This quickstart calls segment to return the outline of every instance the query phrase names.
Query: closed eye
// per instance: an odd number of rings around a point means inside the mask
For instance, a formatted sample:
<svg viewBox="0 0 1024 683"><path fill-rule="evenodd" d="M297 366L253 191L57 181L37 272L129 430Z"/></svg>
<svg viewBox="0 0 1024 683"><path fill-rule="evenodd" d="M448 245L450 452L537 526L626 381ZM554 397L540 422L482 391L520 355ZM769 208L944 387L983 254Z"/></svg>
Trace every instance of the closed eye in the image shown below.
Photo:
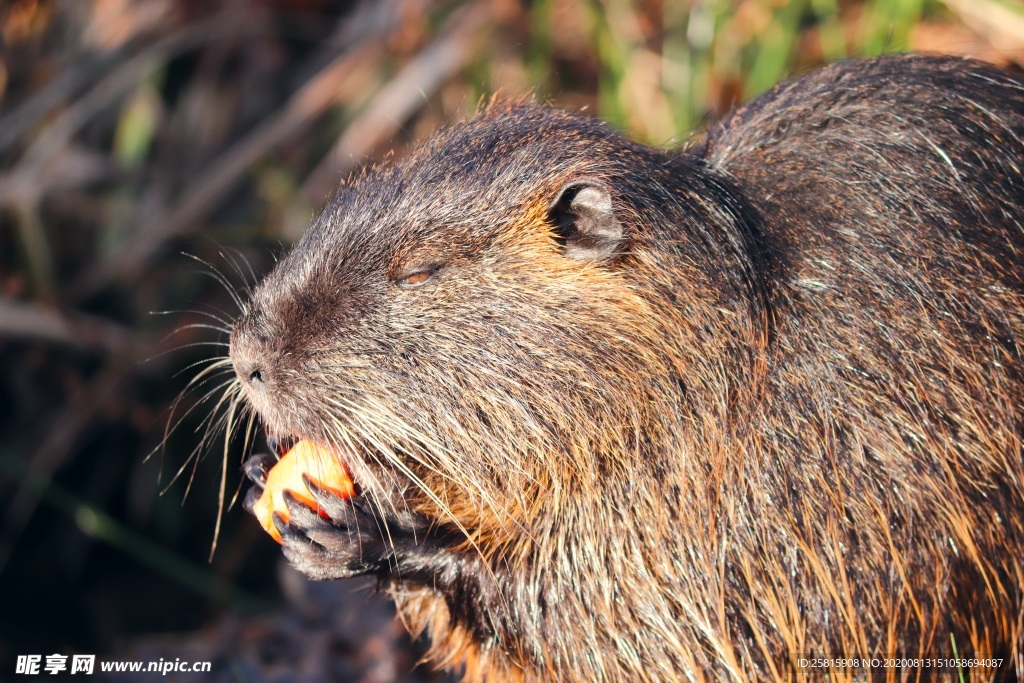
<svg viewBox="0 0 1024 683"><path fill-rule="evenodd" d="M424 268L419 268L404 274L395 280L395 284L400 287L406 289L412 289L420 287L431 281L441 268L441 265Z"/></svg>

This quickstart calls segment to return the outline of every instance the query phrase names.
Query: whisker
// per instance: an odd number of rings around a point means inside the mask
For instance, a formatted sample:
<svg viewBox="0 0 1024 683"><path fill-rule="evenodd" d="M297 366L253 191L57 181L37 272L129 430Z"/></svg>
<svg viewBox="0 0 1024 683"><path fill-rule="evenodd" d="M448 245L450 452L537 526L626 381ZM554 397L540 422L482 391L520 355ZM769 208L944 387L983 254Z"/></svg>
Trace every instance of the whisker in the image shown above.
<svg viewBox="0 0 1024 683"><path fill-rule="evenodd" d="M163 316L168 315L181 316L186 314L198 316L212 320L220 325L220 327L214 327L219 331L229 333L232 326L233 316L226 316L225 312L216 307L210 306L214 309L213 311L198 309L176 309L156 311L149 311L150 315L156 315ZM174 330L171 334L172 335L181 329L187 329L185 326Z"/></svg>
<svg viewBox="0 0 1024 683"><path fill-rule="evenodd" d="M171 415L168 419L168 426L165 430L164 438L158 448L164 447L170 436L192 412L209 400L215 393L223 389L225 395L236 393L241 389L236 380L232 379L218 385L209 391L198 401L194 403L174 422L174 414L180 401L184 397L185 391L171 404ZM223 399L207 414L196 428L195 433L205 429L205 433L183 465L176 473L168 485L172 485L182 473L190 460L203 450L208 442L207 437L211 425L217 418L217 410ZM222 415L219 419L223 419Z"/></svg>
<svg viewBox="0 0 1024 683"><path fill-rule="evenodd" d="M227 465L229 458L230 444L236 416L243 399L240 395L236 395L228 408L224 437L224 447L221 468L221 475L218 496L218 505L214 531L209 558L211 562L218 543L225 508L227 477Z"/></svg>
<svg viewBox="0 0 1024 683"><path fill-rule="evenodd" d="M186 488L185 497L189 494L195 473L195 467L198 463L198 454L206 450L208 446L220 431L230 422L231 412L219 412L230 401L237 402L240 388L236 380L228 383L220 398L200 425L196 430L197 435L202 429L203 433L198 444L189 459L194 461L192 476ZM181 474L184 468L181 469L177 476Z"/></svg>
<svg viewBox="0 0 1024 683"><path fill-rule="evenodd" d="M241 297L236 290L231 284L230 280L212 264L195 255L184 253L182 254L186 256L206 267L209 270L200 271L200 274L210 277L223 286L225 290L229 295L239 311L244 310L244 303Z"/></svg>
<svg viewBox="0 0 1024 683"><path fill-rule="evenodd" d="M248 420L245 428L242 448L243 458L250 452L250 448L254 446L255 442L257 418L256 412L240 397L243 402L241 409L244 415L248 415ZM244 484L244 478L239 480L239 483L231 500L228 507L233 507L237 501Z"/></svg>
<svg viewBox="0 0 1024 683"><path fill-rule="evenodd" d="M219 254L223 257L231 264L234 270L242 280L244 284L243 290L246 294L250 294L253 287L255 287L259 280L250 262L243 252L236 248L220 250ZM244 272L239 265L239 261L245 265L248 272Z"/></svg>
<svg viewBox="0 0 1024 683"><path fill-rule="evenodd" d="M156 451L165 447L170 436L180 425L183 420L195 409L196 403L175 421L176 414L181 403L190 392L202 386L207 380L205 376L219 369L223 372L228 372L223 367L227 358L222 358L211 361L209 366L192 378L170 404L167 422L162 440L151 453L147 455L147 461ZM201 361L193 364L194 367L207 361ZM202 399L197 403L203 403ZM208 379L213 379L214 375Z"/></svg>

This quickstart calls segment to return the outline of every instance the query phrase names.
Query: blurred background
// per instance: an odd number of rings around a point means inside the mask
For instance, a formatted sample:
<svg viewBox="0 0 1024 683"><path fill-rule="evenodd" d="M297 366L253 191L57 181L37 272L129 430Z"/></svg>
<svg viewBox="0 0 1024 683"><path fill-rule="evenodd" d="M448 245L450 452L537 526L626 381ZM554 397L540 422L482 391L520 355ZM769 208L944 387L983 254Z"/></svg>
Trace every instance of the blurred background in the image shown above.
<svg viewBox="0 0 1024 683"><path fill-rule="evenodd" d="M1024 58L1024 6L1012 0L483 0L0 0L0 656L0 680L12 679L16 654L95 653L102 659L210 660L214 672L181 680L252 681L449 681L423 664L424 643L410 642L385 601L370 598L365 582L311 585L282 566L278 546L232 501L239 490L246 445L226 441L215 417L223 375L196 376L223 353L235 301L301 233L343 175L390 153L398 157L441 125L468 116L492 94L523 95L600 116L636 139L658 146L679 145L734 104L785 77L833 60L891 51L926 50L966 54L1016 67Z"/></svg>

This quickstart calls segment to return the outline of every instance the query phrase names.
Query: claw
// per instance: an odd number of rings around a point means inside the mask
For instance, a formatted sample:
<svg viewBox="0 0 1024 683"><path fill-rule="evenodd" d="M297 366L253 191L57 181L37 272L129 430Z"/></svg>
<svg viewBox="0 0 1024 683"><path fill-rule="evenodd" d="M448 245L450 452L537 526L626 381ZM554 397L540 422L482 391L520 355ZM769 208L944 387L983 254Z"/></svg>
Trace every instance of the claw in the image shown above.
<svg viewBox="0 0 1024 683"><path fill-rule="evenodd" d="M303 473L302 480L322 515L334 520L338 520L346 516L350 504L354 504L356 499L341 497L333 490L323 486L317 481Z"/></svg>
<svg viewBox="0 0 1024 683"><path fill-rule="evenodd" d="M261 489L265 487L267 475L269 471L277 461L277 457L270 453L260 453L249 458L243 465L243 472L248 479Z"/></svg>
<svg viewBox="0 0 1024 683"><path fill-rule="evenodd" d="M292 540L304 538L302 534L293 528L285 519L281 513L275 511L272 516L273 522L282 539L282 543L286 540Z"/></svg>
<svg viewBox="0 0 1024 683"><path fill-rule="evenodd" d="M281 493L289 515L289 523L293 526L300 528L307 529L317 525L326 515L322 509L313 509L307 503L302 501L289 490L286 490ZM328 522L332 521L327 517Z"/></svg>

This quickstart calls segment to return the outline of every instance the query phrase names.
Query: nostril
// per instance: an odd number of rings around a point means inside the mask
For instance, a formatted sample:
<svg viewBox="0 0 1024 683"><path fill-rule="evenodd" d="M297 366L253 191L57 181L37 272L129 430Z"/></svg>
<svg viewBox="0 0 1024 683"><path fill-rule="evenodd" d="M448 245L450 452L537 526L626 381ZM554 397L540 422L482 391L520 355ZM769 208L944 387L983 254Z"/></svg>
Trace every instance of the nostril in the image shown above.
<svg viewBox="0 0 1024 683"><path fill-rule="evenodd" d="M236 327L231 336L229 353L238 381L250 391L263 392L267 391L274 382L274 363L268 341L247 331L244 327Z"/></svg>

